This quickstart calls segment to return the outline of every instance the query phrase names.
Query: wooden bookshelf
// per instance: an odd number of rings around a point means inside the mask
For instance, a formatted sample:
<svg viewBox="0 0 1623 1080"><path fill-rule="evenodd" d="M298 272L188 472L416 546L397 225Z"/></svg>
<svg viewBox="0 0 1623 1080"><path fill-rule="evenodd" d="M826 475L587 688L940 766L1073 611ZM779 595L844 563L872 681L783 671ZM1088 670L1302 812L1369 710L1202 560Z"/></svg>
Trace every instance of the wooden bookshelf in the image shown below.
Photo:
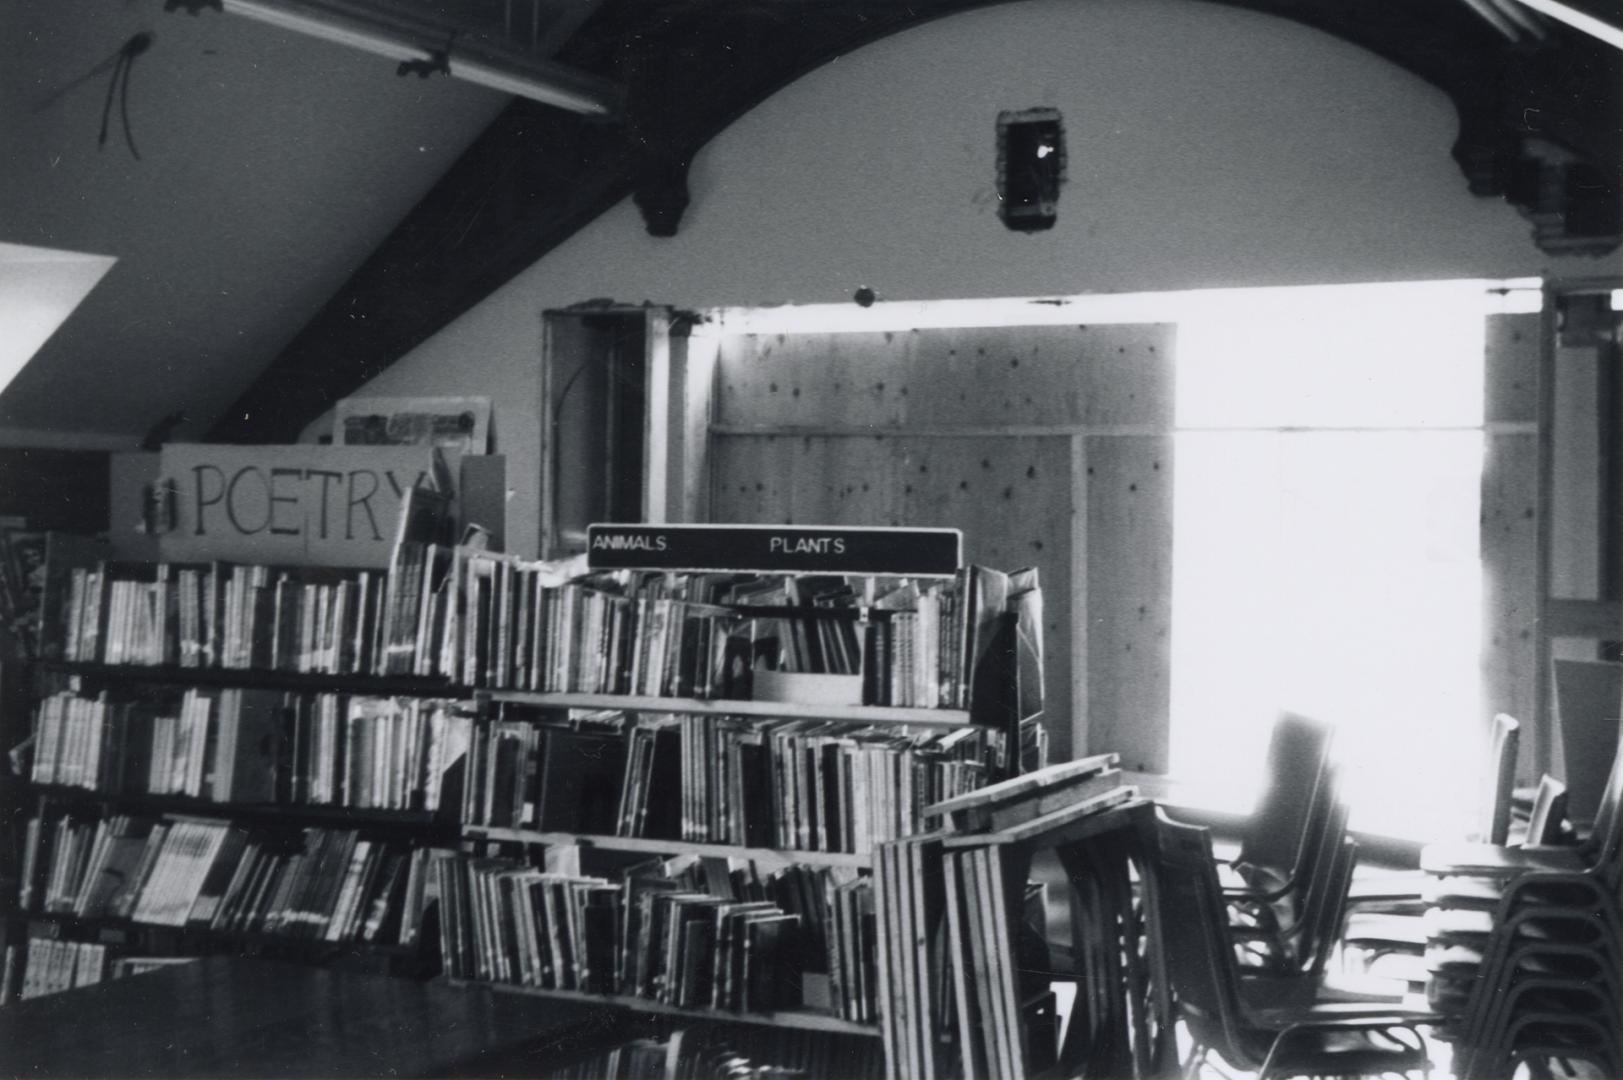
<svg viewBox="0 0 1623 1080"><path fill-rule="evenodd" d="M704 857L745 859L765 865L798 864L866 868L872 865L870 854L802 850L787 848L766 848L692 842L679 840L587 835L571 833L466 825L462 829L462 835L470 840L530 844L570 844L589 849L662 855L693 855Z"/></svg>
<svg viewBox="0 0 1623 1080"><path fill-rule="evenodd" d="M878 1037L878 1025L853 1022L832 1015L809 1010L791 1010L740 1012L709 1008L689 1008L673 1006L637 996L595 994L578 991L550 989L493 982L447 978L445 982L455 986L487 986L498 992L557 999L586 1004L606 1005L646 1014L685 1018L697 1022L743 1023L817 1031L829 1033Z"/></svg>
<svg viewBox="0 0 1623 1080"><path fill-rule="evenodd" d="M972 722L968 711L949 709L926 709L883 706L817 704L745 700L674 698L586 693L541 693L483 688L476 693L480 698L548 708L616 709L631 712L663 712L696 715L753 717L781 719L841 720L862 723L947 727L962 727Z"/></svg>
<svg viewBox="0 0 1623 1080"><path fill-rule="evenodd" d="M80 576L82 660L43 664L42 694L99 698L103 713L70 713L68 699L39 726L54 733L37 776L40 852L26 894L81 911L162 916L175 908L89 899L70 883L47 895L39 875L45 861L108 836L134 844L206 847L212 876L226 820L256 830L231 857L262 862L219 876L200 911L230 912L217 929L22 911L31 937L193 957L234 951L315 964L372 958L385 970L436 965L443 984L625 1015L878 1038L884 976L876 969L876 855L769 846L779 840L853 847L899 837L919 827L924 802L981 787L1020 767L1015 575L952 566L898 570L796 564L781 571L747 559L745 574L847 577L825 594L875 596L875 579L935 575L928 596L889 581L891 607L721 605L659 592L679 589L682 567L594 567L633 570L625 581L609 576L552 584L539 567L496 554L418 546L415 583L398 565L366 587L379 606L352 609L370 646L353 651L363 673L93 662L90 658L231 658L256 664L319 654L352 637L335 606L276 610L314 619L316 654L276 639L243 652L272 580L248 584L236 611L207 609L211 630L139 614L146 584L139 567L129 577L120 610L135 612L122 626L146 635L108 652L106 626L94 632L92 597L113 586ZM789 548L846 541L853 553L876 538L883 556L916 559L917 538L900 530L806 530ZM727 635L737 619L864 622L866 636L801 640L801 631L781 627L761 637ZM155 686L184 689L188 708L211 690L262 691L263 701L176 714ZM277 695L347 695L424 701L378 702L352 714L295 708ZM103 740L103 726L125 721L128 746L153 740L128 770L104 767L126 743ZM77 780L255 799L217 802L197 795L113 794L72 786ZM150 841L124 814L200 819ZM437 811L264 799L387 798ZM365 925L392 942L328 941L318 935L330 921L358 937ZM193 772L196 760L232 762L226 784ZM526 848L579 848L590 871ZM658 986L705 1006L678 1007L640 996ZM513 686L640 689L642 694L512 689ZM765 526L733 539L767 544L786 530ZM805 970L829 981L814 993L785 972ZM565 710L629 713L598 726ZM413 918L406 945L393 944L393 919ZM953 704L960 708L846 704L868 700ZM604 834L675 831L705 841ZM685 696L752 692L788 701ZM166 596L167 570L152 583L151 604ZM644 597L611 591L648 588L647 622L637 606ZM96 766L55 767L82 751ZM1040 596L1029 570L1019 595Z"/></svg>

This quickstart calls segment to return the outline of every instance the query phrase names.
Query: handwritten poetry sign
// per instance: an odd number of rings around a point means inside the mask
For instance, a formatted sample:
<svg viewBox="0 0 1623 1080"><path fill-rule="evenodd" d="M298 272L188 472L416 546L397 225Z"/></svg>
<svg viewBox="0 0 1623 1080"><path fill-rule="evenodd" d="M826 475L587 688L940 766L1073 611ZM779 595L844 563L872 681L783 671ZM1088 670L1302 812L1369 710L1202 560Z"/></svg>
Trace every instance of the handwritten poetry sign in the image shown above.
<svg viewBox="0 0 1623 1080"><path fill-rule="evenodd" d="M393 543L403 496L415 483L428 483L434 472L432 446L328 446L304 444L261 446L170 444L162 450L161 474L170 505L167 526L160 540L162 558L172 561L219 560L291 565L385 566Z"/></svg>

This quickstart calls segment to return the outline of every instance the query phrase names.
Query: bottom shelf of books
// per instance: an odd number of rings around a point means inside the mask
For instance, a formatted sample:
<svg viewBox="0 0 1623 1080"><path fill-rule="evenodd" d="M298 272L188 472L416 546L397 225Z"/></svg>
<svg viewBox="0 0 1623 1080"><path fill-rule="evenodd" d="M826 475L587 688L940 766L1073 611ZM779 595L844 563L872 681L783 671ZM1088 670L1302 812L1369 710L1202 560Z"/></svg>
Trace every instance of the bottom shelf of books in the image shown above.
<svg viewBox="0 0 1623 1080"><path fill-rule="evenodd" d="M43 800L26 827L16 917L8 922L3 998L36 996L83 985L169 959L224 953L258 955L407 976L432 973L432 957L423 950L426 872L430 849L412 847L410 831L248 823L223 818L115 813L81 817L78 800Z"/></svg>
<svg viewBox="0 0 1623 1080"><path fill-rule="evenodd" d="M1037 771L949 798L923 810L931 829L828 862L821 855L669 840L665 852L507 828L425 833L420 822L397 827L243 823L220 817L50 814L47 799L30 825L19 917L8 928L6 981L11 996L38 996L208 954L259 955L491 987L502 992L600 1004L623 1015L632 1034L615 1052L614 1071L560 1075L644 1075L618 1071L644 1059L688 1063L658 1076L699 1076L718 1061L754 1062L761 1075L1015 1078L1103 1063L1111 1076L1151 1076L1168 1061L1169 1005L1156 951L1155 913L1140 868L1147 807L1106 755ZM822 1046L824 1058L799 1061L785 1048ZM1069 938L1059 950L1048 940L1061 925Z"/></svg>
<svg viewBox="0 0 1623 1080"><path fill-rule="evenodd" d="M616 853L593 852L600 873L581 873L581 848L553 845L539 868L518 857L480 857L454 852L435 852L432 869L444 971L453 979L488 983L533 993L595 998L641 1011L874 1036L878 1034L874 955L875 917L871 876L853 867L793 864L769 871L745 858L620 856L618 868L604 865Z"/></svg>

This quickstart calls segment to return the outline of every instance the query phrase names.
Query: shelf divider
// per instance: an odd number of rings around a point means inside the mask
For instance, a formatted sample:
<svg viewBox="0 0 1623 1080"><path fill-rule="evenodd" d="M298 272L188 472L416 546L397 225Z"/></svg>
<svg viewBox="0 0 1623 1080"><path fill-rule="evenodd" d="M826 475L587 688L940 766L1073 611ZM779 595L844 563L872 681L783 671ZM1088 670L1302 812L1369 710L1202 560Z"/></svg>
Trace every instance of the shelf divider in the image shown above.
<svg viewBox="0 0 1623 1080"><path fill-rule="evenodd" d="M723 699L702 699L582 693L536 692L488 688L476 691L478 696L489 700L547 707L613 709L635 712L654 712L795 719L821 719L947 727L962 727L971 723L970 714L965 710L912 708L888 706L812 704L789 702Z"/></svg>
<svg viewBox="0 0 1623 1080"><path fill-rule="evenodd" d="M571 844L604 850L673 855L688 854L711 857L732 857L773 864L808 864L864 868L872 865L872 855L865 853L812 851L784 848L756 848L665 839L621 837L472 825L465 825L463 831L464 838L484 841L553 844Z"/></svg>

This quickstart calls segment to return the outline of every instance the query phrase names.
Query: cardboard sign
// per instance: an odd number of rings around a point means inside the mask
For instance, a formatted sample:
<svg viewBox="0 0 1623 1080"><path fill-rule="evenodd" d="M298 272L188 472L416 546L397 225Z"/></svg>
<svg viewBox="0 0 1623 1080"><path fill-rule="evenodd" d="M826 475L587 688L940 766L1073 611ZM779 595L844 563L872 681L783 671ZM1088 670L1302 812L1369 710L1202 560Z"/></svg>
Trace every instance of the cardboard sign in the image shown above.
<svg viewBox="0 0 1623 1080"><path fill-rule="evenodd" d="M434 469L433 447L354 447L301 444L265 446L174 444L163 447L159 472L166 505L159 544L162 559L170 561L219 560L289 565L386 566L395 537L403 495L417 482L429 483Z"/></svg>

